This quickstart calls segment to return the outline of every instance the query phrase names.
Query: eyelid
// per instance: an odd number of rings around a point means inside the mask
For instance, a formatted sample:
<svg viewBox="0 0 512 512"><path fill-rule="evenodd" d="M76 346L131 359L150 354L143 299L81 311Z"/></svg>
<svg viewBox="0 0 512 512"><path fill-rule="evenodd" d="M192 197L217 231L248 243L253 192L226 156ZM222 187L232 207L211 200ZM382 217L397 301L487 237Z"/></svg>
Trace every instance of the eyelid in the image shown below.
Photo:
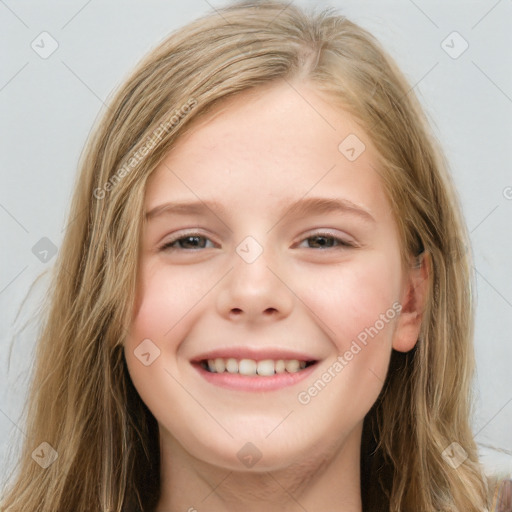
<svg viewBox="0 0 512 512"><path fill-rule="evenodd" d="M345 236L334 233L328 229L321 229L311 231L301 236L301 237L298 243L301 243L311 238L318 237L324 237L331 238L337 241L341 246L350 247L359 247L359 244L350 237Z"/></svg>
<svg viewBox="0 0 512 512"><path fill-rule="evenodd" d="M328 229L320 229L303 234L298 241L291 246L293 247L300 244L311 238L318 237L322 237L331 238L339 244L334 247L327 247L320 250L324 250L333 249L346 247L347 248L351 247L356 248L361 246L350 237L350 240L345 239L344 237L332 232ZM209 247L193 249L170 248L173 244L183 239L190 237L199 237L216 244L210 237L196 229L192 229L190 230L176 234L170 239L161 244L158 248L159 251L171 250L178 250L196 252Z"/></svg>
<svg viewBox="0 0 512 512"><path fill-rule="evenodd" d="M196 229L191 231L180 232L174 235L169 239L162 243L158 246L158 250L163 250L170 249L169 246L177 242L182 239L189 237L194 237L194 236L203 238L215 244L216 244L210 237L202 233ZM182 249L180 250L186 251L186 249Z"/></svg>

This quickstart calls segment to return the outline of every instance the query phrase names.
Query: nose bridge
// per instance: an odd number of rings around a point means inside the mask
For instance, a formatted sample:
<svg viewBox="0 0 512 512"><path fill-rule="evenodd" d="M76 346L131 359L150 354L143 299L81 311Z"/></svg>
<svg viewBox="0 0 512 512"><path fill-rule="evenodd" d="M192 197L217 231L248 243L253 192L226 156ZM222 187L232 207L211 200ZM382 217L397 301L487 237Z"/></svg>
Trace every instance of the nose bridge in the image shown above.
<svg viewBox="0 0 512 512"><path fill-rule="evenodd" d="M271 288L275 286L275 277L270 270L273 264L272 252L269 247L268 243L262 244L253 236L247 236L238 245L235 250L235 254L233 258L233 289L237 291L239 297L245 296L264 301L269 300L268 296Z"/></svg>
<svg viewBox="0 0 512 512"><path fill-rule="evenodd" d="M219 310L222 315L230 315L234 314L253 320L260 315L268 316L269 312L282 316L289 314L292 306L292 294L279 277L279 270L278 254L269 247L266 247L253 236L247 236L236 247L231 260L232 271L219 296L218 303Z"/></svg>

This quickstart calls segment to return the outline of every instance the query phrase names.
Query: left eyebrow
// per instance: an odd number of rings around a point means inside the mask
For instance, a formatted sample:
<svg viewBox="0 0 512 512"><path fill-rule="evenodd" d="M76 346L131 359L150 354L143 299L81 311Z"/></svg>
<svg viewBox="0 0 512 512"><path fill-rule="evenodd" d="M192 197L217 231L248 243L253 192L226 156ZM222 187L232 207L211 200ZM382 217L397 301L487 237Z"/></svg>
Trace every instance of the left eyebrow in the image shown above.
<svg viewBox="0 0 512 512"><path fill-rule="evenodd" d="M198 214L203 214L209 212L217 212L223 215L226 211L222 204L216 201L192 201L188 202L168 202L158 205L146 212L145 217L147 221L164 214L179 214L183 215Z"/></svg>
<svg viewBox="0 0 512 512"><path fill-rule="evenodd" d="M375 219L369 211L347 199L341 198L312 197L308 198L304 198L294 201L285 203L280 213L279 218L283 218L288 215L303 216L314 213L318 214L338 212L357 216L362 220L368 223L376 223ZM146 212L145 216L148 221L163 214L203 214L209 211L221 215L226 215L226 208L220 203L216 201L194 201L190 202L167 202L157 206Z"/></svg>
<svg viewBox="0 0 512 512"><path fill-rule="evenodd" d="M376 223L375 219L369 211L361 206L347 199L342 198L310 197L301 199L297 201L286 203L283 208L281 218L289 215L293 215L298 217L313 213L319 214L324 213L333 213L337 212L347 214L358 216L362 220L368 223Z"/></svg>

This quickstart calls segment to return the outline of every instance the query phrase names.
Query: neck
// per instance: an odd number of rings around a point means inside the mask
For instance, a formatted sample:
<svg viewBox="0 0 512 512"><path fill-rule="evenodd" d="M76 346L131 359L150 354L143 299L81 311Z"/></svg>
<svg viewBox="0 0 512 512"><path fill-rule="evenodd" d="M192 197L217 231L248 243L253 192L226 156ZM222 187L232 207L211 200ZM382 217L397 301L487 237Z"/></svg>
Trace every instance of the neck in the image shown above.
<svg viewBox="0 0 512 512"><path fill-rule="evenodd" d="M266 512L294 512L298 511L319 512L362 512L360 484L360 454L362 425L358 425L344 440L342 444L320 453L309 454L298 463L272 471L257 472L253 470L242 472L214 466L191 456L169 433L160 429L161 457L161 496L155 512L200 512L204 510L211 512L261 512L263 506Z"/></svg>

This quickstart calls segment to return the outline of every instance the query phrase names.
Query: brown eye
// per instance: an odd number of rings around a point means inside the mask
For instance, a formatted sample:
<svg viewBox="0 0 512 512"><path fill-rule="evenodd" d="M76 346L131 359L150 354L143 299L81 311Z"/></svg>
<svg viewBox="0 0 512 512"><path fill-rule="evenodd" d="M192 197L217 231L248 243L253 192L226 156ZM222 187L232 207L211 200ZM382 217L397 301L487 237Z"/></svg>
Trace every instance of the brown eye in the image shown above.
<svg viewBox="0 0 512 512"><path fill-rule="evenodd" d="M310 248L314 248L327 249L339 247L354 247L354 244L345 241L339 238L327 233L319 233L306 238L307 239L303 240L309 242Z"/></svg>
<svg viewBox="0 0 512 512"><path fill-rule="evenodd" d="M168 242L164 244L161 248L161 250L180 250L178 249L190 250L205 249L207 242L211 242L208 238L198 234L190 234Z"/></svg>

